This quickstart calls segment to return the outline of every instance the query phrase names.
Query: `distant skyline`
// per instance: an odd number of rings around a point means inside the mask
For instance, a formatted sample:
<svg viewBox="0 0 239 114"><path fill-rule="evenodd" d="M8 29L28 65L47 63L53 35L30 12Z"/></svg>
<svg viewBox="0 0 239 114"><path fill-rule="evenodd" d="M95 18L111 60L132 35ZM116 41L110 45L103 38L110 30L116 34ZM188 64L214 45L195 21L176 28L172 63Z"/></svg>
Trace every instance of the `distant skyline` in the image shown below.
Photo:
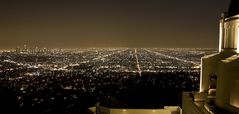
<svg viewBox="0 0 239 114"><path fill-rule="evenodd" d="M25 45L52 48L73 48L108 47L172 47L187 48L205 47L218 48L219 21L221 13L227 11L230 1L230 0L200 0L195 1L189 0L111 0L19 0L0 0L0 49L8 49Z"/></svg>

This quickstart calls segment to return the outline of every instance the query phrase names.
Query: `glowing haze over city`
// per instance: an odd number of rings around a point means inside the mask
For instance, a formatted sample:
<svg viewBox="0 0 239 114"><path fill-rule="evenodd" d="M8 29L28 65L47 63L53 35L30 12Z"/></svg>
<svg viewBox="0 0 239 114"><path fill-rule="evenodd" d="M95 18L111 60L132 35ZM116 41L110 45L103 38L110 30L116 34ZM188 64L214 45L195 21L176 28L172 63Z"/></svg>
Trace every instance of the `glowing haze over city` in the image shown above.
<svg viewBox="0 0 239 114"><path fill-rule="evenodd" d="M218 48L218 37L219 29L218 22L222 11L226 11L231 0L204 0L196 1L186 0L182 1L172 0L102 0L63 0L59 1L55 0L40 0L36 1L28 0L0 0L0 49L11 49L26 44L30 46L34 46L52 48L77 48L100 47L171 47L178 48L182 47L187 48Z"/></svg>

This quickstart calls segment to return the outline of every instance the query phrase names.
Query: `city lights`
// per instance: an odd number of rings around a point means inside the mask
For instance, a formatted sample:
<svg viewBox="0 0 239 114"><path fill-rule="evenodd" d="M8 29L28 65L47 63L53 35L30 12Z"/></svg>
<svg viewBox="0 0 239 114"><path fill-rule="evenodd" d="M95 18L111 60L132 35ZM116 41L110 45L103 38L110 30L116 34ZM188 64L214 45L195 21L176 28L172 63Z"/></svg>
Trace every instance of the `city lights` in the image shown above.
<svg viewBox="0 0 239 114"><path fill-rule="evenodd" d="M112 107L116 106L120 107L125 105L120 105L114 100L116 96L124 98L124 96L132 96L136 95L147 98L155 93L167 97L174 95L181 94L180 90L196 90L199 86L199 75L200 67L199 67L201 57L215 52L215 49L188 48L182 49L184 48L98 48L76 49L57 49L35 48L30 48L26 45L22 48L18 48L14 51L3 51L0 55L0 82L2 87L11 88L18 93L17 96L17 104L21 111L29 110L25 108L30 104L30 107L44 111L53 110L53 107L45 107L44 105L48 106L67 107L67 109L62 109L62 111L72 110L77 106L76 102L82 102L82 99L87 100L84 104L90 101L93 102L100 102L100 105ZM173 88L179 92L177 93L171 94L169 90ZM179 100L176 96L175 98L170 98L169 100ZM166 94L161 93L160 90L166 91ZM126 98L129 102L133 97ZM30 102L27 102L23 99L29 99ZM143 103L141 105L149 105L151 104ZM89 98L84 98L84 96L89 96ZM180 104L171 104L175 106ZM60 102L56 106L56 102ZM155 88L155 90L149 88ZM121 111L126 111L125 109Z"/></svg>

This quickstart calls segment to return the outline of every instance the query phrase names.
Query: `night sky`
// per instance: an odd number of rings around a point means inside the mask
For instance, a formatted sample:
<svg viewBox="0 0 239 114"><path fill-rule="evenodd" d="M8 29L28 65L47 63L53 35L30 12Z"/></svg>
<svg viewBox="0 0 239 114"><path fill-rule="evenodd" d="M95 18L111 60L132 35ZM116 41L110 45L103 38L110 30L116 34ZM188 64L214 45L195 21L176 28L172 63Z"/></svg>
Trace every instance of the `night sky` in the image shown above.
<svg viewBox="0 0 239 114"><path fill-rule="evenodd" d="M0 0L0 49L6 49L13 48L27 44L31 46L54 48L76 48L99 47L211 47L216 48L218 45L219 21L221 13L228 10L230 0Z"/></svg>

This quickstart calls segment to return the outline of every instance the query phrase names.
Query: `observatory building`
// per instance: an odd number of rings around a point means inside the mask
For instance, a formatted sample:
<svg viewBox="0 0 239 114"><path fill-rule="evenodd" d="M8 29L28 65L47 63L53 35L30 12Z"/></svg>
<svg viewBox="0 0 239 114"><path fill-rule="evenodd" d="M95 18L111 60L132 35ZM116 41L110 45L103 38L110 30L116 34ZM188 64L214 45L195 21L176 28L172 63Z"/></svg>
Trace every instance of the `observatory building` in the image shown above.
<svg viewBox="0 0 239 114"><path fill-rule="evenodd" d="M206 56L201 59L202 64L201 69L200 88L199 92L183 92L183 102L182 106L183 110L183 114L239 114L239 53L239 0L232 0L229 8L227 12L222 14L220 21L219 45L219 52L215 54Z"/></svg>

